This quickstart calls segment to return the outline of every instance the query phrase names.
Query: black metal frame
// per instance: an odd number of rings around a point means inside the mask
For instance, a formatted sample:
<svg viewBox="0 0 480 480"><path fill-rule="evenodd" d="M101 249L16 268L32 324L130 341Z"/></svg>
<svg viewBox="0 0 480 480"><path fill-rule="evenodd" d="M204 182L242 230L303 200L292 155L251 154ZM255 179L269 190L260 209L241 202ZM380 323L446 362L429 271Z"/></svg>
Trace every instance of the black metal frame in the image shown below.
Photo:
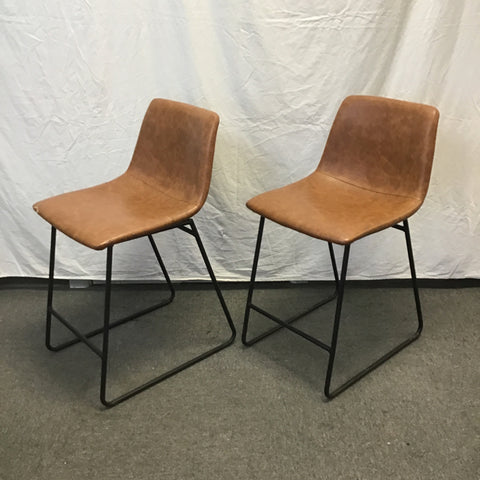
<svg viewBox="0 0 480 480"><path fill-rule="evenodd" d="M423 328L423 321L414 263L408 220L403 220L403 225L397 224L391 227L403 231L405 236L417 314L418 327L415 333L388 352L332 391L331 383L337 345L343 299L351 244L345 245L340 276L339 278L332 242L328 242L329 251L334 275L336 289L334 293L301 313L283 321L252 302L253 294L265 221L265 217L261 216L259 226L245 313L242 334L242 343L247 346L251 346L266 337L283 328L287 329L311 342L329 353L328 365L324 385L324 393L327 399L332 399L338 395L400 351L419 337ZM331 340L329 345L290 324L336 298L337 300ZM247 340L250 310L254 310L278 324L278 325L255 337L251 340Z"/></svg>
<svg viewBox="0 0 480 480"><path fill-rule="evenodd" d="M224 342L135 388L111 400L106 399L107 382L109 338L110 329L130 321L171 303L175 296L175 291L165 266L154 241L152 235L147 235L170 291L170 297L154 305L112 322L110 320L111 281L112 275L113 246L107 247L104 317L103 326L84 334L72 325L53 308L54 270L55 264L56 228L52 226L51 237L49 276L47 305L46 328L46 347L52 351L59 351L78 343L82 342L101 358L100 400L105 407L112 407L151 387L225 348L233 343L236 335L235 327L213 271L194 221L190 219L166 229L164 231L177 228L195 237L197 244L231 331L231 337ZM58 320L75 335L75 338L57 345L51 345L51 332L52 316ZM102 350L100 349L88 339L103 332Z"/></svg>

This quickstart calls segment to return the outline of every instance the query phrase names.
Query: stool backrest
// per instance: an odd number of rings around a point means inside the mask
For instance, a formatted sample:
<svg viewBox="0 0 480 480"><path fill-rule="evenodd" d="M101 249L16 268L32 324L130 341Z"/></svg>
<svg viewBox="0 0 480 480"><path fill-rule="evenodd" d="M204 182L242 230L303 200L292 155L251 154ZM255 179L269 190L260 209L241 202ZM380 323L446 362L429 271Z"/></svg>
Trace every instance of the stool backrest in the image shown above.
<svg viewBox="0 0 480 480"><path fill-rule="evenodd" d="M437 109L431 106L386 98L369 96L350 96L345 99L339 109L333 124L320 162L316 170L360 187L378 192L413 197L423 200L427 192L431 171L439 113Z"/></svg>
<svg viewBox="0 0 480 480"><path fill-rule="evenodd" d="M183 200L191 204L198 204L198 210L204 203L208 193L210 183L217 130L219 122L219 118L217 114L211 111L179 102L162 99L154 99L150 104L144 118L130 165L127 172L136 176L146 183L175 198Z"/></svg>

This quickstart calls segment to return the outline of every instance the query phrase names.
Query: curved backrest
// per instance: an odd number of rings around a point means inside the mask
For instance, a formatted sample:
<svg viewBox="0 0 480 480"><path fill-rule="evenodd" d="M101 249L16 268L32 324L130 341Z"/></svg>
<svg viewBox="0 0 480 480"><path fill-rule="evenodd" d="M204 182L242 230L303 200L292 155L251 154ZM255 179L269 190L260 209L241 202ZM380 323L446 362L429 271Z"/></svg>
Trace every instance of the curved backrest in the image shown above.
<svg viewBox="0 0 480 480"><path fill-rule="evenodd" d="M211 176L216 137L219 121L218 115L214 112L183 103L162 99L154 99L150 104L144 118L130 165L127 171L127 175L133 175L150 185L173 197L195 205L200 209L207 197Z"/></svg>
<svg viewBox="0 0 480 480"><path fill-rule="evenodd" d="M346 182L374 191L424 199L428 188L434 151L439 112L435 107L414 103L379 97L365 96L350 96L345 99L339 109L329 134L323 155L317 170Z"/></svg>

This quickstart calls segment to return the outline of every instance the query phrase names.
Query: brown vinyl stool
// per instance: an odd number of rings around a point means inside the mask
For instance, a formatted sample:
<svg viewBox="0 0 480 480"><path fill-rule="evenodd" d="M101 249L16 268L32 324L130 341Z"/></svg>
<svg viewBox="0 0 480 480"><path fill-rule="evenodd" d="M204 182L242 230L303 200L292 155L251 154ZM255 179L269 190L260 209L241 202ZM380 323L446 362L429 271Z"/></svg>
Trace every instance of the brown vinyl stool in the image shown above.
<svg viewBox="0 0 480 480"><path fill-rule="evenodd" d="M143 121L131 162L126 172L114 180L97 186L55 196L36 203L33 208L43 218L52 225L46 327L46 345L50 350L57 351L82 341L101 358L100 400L105 406L111 407L131 397L232 344L235 337L235 328L192 217L199 211L205 202L209 189L219 116L214 112L186 104L162 99L154 99L149 106ZM195 238L231 331L229 339L213 348L112 400L106 399L109 338L110 329L171 303L175 294L173 286L153 238L153 233L179 228ZM82 333L52 307L54 279L56 229L83 245L96 250L107 249L105 297L103 326L87 333ZM113 248L115 244L147 235L170 291L168 298L148 308L112 322L110 318L110 304ZM56 318L75 335L74 339L58 345L51 344L51 324L52 316ZM104 338L101 350L88 339L102 332Z"/></svg>
<svg viewBox="0 0 480 480"><path fill-rule="evenodd" d="M247 207L261 216L258 233L242 334L243 343L249 346L282 328L287 328L328 352L329 358L324 387L325 396L329 399L336 396L419 337L423 324L408 222L408 218L420 208L426 195L429 183L439 114L438 110L431 106L372 96L349 96L341 104L329 134L323 155L316 170L305 178L292 184L259 195L247 201ZM359 239L389 227L403 231L405 235L418 320L416 332L380 358L332 391L330 387L335 357L349 256L351 244ZM252 302L265 218L284 226L318 239L328 242L336 288L335 293L299 314L284 320L280 319ZM337 301L331 340L328 344L295 327L291 324L336 297ZM252 339L246 340L251 309L270 319L278 325ZM344 250L340 278L337 269L332 244L344 245Z"/></svg>

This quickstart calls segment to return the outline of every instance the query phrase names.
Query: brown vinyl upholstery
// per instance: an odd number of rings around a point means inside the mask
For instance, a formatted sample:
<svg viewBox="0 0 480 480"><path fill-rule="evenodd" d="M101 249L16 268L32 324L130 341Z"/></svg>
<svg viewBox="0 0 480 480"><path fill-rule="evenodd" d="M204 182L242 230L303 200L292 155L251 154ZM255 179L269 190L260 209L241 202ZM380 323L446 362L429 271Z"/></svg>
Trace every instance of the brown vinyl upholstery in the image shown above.
<svg viewBox="0 0 480 480"><path fill-rule="evenodd" d="M90 248L100 250L114 244L160 231L193 216L203 206L208 193L219 117L216 113L190 105L163 99L154 99L147 110L129 168L123 175L109 182L100 185L59 195L37 202L33 207L40 216L63 233Z"/></svg>
<svg viewBox="0 0 480 480"><path fill-rule="evenodd" d="M261 215L280 224L311 236L339 244L348 244L369 234L391 226L415 213L424 201L429 182L439 113L435 107L379 97L363 96L350 96L343 101L333 124L320 162L315 172L298 182L258 195L247 202L248 208Z"/></svg>
<svg viewBox="0 0 480 480"><path fill-rule="evenodd" d="M258 195L247 202L247 207L260 215L259 227L241 340L246 346L250 346L282 328L286 328L328 352L329 357L324 386L324 394L329 400L342 392L418 338L423 328L423 320L416 276L408 219L422 205L428 188L434 151L439 112L436 107L392 99L369 96L350 96L343 101L335 118L320 161L315 171L305 178L286 186ZM389 227L404 232L417 314L417 330L388 352L332 390L331 386L351 244L361 238ZM335 283L335 292L302 312L286 319L277 317L252 301L264 227L266 218L291 229L328 242L329 251ZM293 325L293 323L336 298L336 308L330 344ZM247 339L249 321L251 310L268 318L278 325L251 339ZM333 244L343 245L343 258L340 272L337 267Z"/></svg>

